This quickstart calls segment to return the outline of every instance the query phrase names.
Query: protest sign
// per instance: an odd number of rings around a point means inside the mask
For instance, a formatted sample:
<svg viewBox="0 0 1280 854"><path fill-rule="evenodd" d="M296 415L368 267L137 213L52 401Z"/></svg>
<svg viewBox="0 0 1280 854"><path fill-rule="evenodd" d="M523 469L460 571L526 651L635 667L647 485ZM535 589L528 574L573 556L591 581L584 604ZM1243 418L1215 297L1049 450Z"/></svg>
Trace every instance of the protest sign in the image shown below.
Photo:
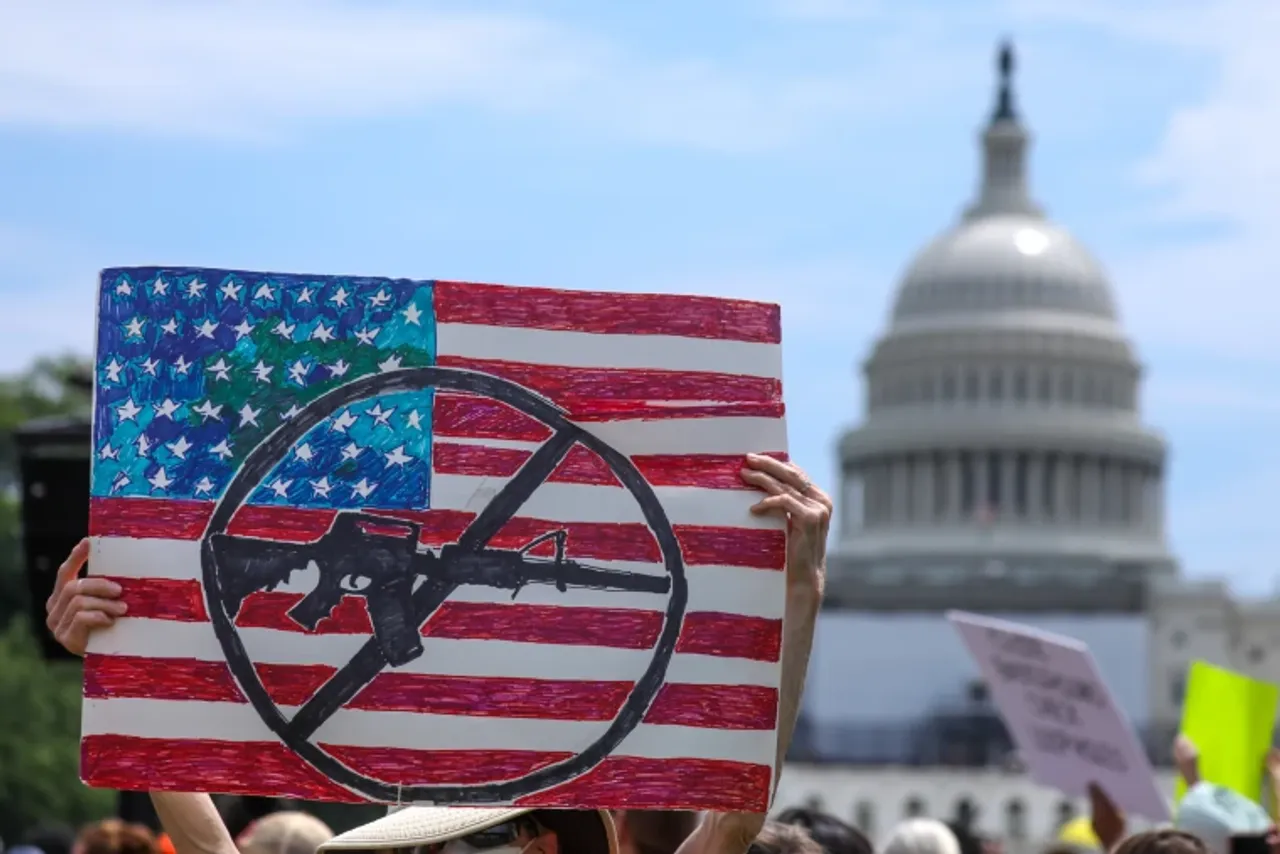
<svg viewBox="0 0 1280 854"><path fill-rule="evenodd" d="M1196 746L1199 752L1199 771L1201 780L1228 788L1255 802L1261 802L1265 758L1271 746L1280 692L1277 686L1196 660L1190 665L1183 707L1181 730ZM1180 801L1186 792L1185 782L1179 777L1176 784L1175 800Z"/></svg>
<svg viewBox="0 0 1280 854"><path fill-rule="evenodd" d="M760 495L739 478L746 452L785 454L778 306L698 297L575 292L446 282L168 268L104 270L99 293L90 569L122 583L129 616L93 638L86 659L81 776L91 785L121 789L190 790L356 801L764 811L769 802L775 754L785 558L784 524L748 512Z"/></svg>
<svg viewBox="0 0 1280 854"><path fill-rule="evenodd" d="M1168 806L1157 788L1150 763L1131 726L1111 696L1086 645L1074 639L1051 634L1023 625L955 611L947 613L979 666L991 694L1034 780L1070 795L1084 795L1090 782L1098 785L1124 810L1159 822L1169 818Z"/></svg>

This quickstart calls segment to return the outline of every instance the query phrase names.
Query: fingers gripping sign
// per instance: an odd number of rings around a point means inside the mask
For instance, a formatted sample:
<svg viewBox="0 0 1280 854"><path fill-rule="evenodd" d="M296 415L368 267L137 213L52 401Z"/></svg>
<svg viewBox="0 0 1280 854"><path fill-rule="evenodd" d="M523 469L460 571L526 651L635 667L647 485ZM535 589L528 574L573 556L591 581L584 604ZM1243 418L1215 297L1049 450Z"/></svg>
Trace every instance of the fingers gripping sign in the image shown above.
<svg viewBox="0 0 1280 854"><path fill-rule="evenodd" d="M84 655L91 632L112 626L116 618L124 615L127 606L118 599L122 591L120 585L105 578L79 577L89 557L89 541L86 537L78 543L58 569L53 591L46 603L47 620L46 625L61 645L74 655Z"/></svg>
<svg viewBox="0 0 1280 854"><path fill-rule="evenodd" d="M833 503L825 493L811 482L797 466L771 457L749 454L742 475L744 481L762 490L767 495L750 509L758 515L780 515L787 519L787 554L788 584L816 585L820 591L825 567L825 549Z"/></svg>

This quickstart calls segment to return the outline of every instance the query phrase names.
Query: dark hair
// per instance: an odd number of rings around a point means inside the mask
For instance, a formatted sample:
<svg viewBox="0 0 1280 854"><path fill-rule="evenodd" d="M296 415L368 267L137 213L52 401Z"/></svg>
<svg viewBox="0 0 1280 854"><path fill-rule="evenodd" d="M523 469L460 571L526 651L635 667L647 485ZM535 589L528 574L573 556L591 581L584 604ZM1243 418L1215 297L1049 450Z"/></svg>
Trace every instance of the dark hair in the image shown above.
<svg viewBox="0 0 1280 854"><path fill-rule="evenodd" d="M111 818L86 826L77 837L76 843L82 850L82 854L158 854L157 838L151 830L142 824L127 823L117 818Z"/></svg>
<svg viewBox="0 0 1280 854"><path fill-rule="evenodd" d="M786 824L776 821L767 821L748 849L747 854L820 854L822 848L805 830L795 824Z"/></svg>
<svg viewBox="0 0 1280 854"><path fill-rule="evenodd" d="M75 833L70 826L60 824L45 824L32 828L23 835L21 843L40 849L45 854L70 854L76 837Z"/></svg>
<svg viewBox="0 0 1280 854"><path fill-rule="evenodd" d="M694 831L698 822L697 812L669 810L622 810L615 813L620 830L624 827L626 834L637 854L674 854L679 847Z"/></svg>
<svg viewBox="0 0 1280 854"><path fill-rule="evenodd" d="M831 814L807 807L793 807L783 811L775 818L779 823L796 826L805 829L809 835L823 850L825 854L873 854L875 848L870 841L861 831Z"/></svg>
<svg viewBox="0 0 1280 854"><path fill-rule="evenodd" d="M1210 854L1210 850L1200 838L1184 831L1169 829L1162 829L1137 833L1126 838L1115 848L1112 854Z"/></svg>
<svg viewBox="0 0 1280 854"><path fill-rule="evenodd" d="M961 854L983 854L983 843L981 838L971 830L971 819L946 822L946 826L951 830L958 843Z"/></svg>

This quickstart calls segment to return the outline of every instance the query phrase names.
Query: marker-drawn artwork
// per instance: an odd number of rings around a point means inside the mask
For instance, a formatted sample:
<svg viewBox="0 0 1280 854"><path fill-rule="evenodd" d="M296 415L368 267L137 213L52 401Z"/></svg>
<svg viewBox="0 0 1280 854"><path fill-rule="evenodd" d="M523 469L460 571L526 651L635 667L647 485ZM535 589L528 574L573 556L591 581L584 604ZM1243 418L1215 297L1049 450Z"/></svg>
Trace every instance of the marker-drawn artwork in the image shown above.
<svg viewBox="0 0 1280 854"><path fill-rule="evenodd" d="M85 663L82 776L89 785L132 790L191 790L329 800L763 811L769 804L775 750L784 591L785 533L781 522L748 513L759 496L739 479L745 452L786 454L779 311L775 305L696 297L593 293L446 282L130 267L103 271L99 298L89 570L120 582L129 615L93 639Z"/></svg>

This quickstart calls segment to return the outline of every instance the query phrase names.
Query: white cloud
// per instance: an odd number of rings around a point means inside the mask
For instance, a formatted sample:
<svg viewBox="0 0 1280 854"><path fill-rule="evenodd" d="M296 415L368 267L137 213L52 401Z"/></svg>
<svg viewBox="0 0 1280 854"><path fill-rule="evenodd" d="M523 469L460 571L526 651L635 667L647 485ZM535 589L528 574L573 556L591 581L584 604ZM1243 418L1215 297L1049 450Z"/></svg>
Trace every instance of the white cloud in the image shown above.
<svg viewBox="0 0 1280 854"><path fill-rule="evenodd" d="M802 62L780 62L777 67L726 67L694 57L654 61L628 54L624 47L567 25L509 12L457 11L433 2L364 3L335 0L193 0L177 4L163 0L44 0L34 3L0 0L0 124L189 137L273 139L306 122L410 115L432 106L461 106L509 114L547 114L628 138L734 152L766 150L809 134L842 117L902 106L880 86L862 85L877 80L879 53L855 62L851 73L804 72Z"/></svg>

